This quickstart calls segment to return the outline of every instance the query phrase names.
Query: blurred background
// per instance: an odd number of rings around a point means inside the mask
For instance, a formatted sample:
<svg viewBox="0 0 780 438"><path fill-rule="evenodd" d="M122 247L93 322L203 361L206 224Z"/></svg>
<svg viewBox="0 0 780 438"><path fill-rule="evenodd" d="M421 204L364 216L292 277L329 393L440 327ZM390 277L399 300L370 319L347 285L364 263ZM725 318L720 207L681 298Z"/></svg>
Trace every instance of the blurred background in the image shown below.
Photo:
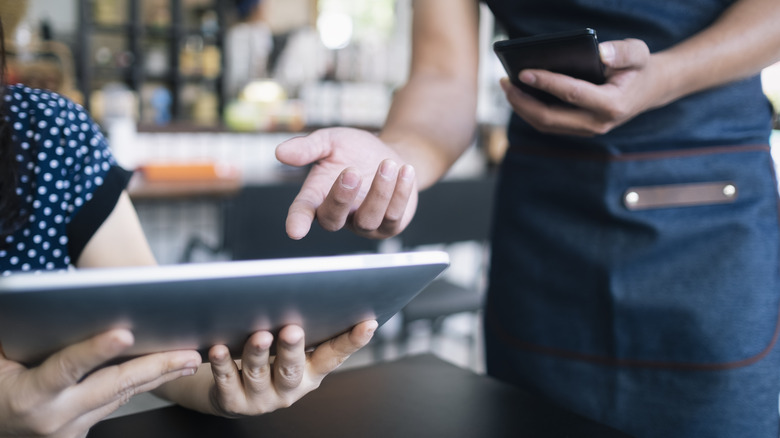
<svg viewBox="0 0 780 438"><path fill-rule="evenodd" d="M284 216L306 170L283 167L274 158L274 148L282 141L325 126L341 125L379 131L396 88L405 82L410 55L412 0L0 0L0 14L6 30L10 81L56 91L85 106L105 130L118 161L127 168L137 170L129 190L158 261L162 264L431 248L447 249L454 260L439 297L435 292L406 313L384 337L398 341L379 346L363 360L380 360L388 355L430 348L458 363L481 371L478 318L485 275L493 169L501 160L507 144L504 131L510 112L497 81L505 74L489 46L504 35L484 8L480 18L479 128L471 148L430 196L433 207L418 214L419 227L387 242L366 242L353 236L331 235L315 228L305 242L291 242L284 234ZM772 66L763 73L766 95L780 108L780 66Z"/></svg>
<svg viewBox="0 0 780 438"><path fill-rule="evenodd" d="M10 82L56 91L85 106L106 133L119 164L136 171L128 188L155 255L161 264L430 249L448 250L453 264L442 279L379 332L375 346L349 362L360 364L420 351L434 351L457 364L482 371L479 318L483 296L494 166L501 160L506 144L504 130L510 111L497 82L504 72L489 47L492 41L503 37L488 13L481 14L480 37L483 48L480 69L479 130L470 149L446 177L447 183L428 193L431 208L419 210L419 224L391 241L371 241L346 233L328 233L316 226L300 243L289 240L284 233L284 217L306 171L285 166L275 161L274 148L283 141L321 127L339 125L379 131L395 91L406 79L410 55L411 0L0 0L0 13L5 27Z"/></svg>

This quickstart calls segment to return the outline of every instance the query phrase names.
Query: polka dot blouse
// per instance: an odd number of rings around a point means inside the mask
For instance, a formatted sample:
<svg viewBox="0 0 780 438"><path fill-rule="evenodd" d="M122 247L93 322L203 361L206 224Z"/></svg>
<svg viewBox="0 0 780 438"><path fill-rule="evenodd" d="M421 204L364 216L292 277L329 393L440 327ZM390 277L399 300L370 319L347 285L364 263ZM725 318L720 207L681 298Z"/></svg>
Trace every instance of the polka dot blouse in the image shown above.
<svg viewBox="0 0 780 438"><path fill-rule="evenodd" d="M129 178L129 173L118 167L101 132L82 107L55 93L18 85L8 87L5 94L6 121L12 128L11 138L19 167L19 184L16 191L27 219L26 224L7 237L0 247L0 274L7 275L15 271L32 271L65 269L75 262L89 239L113 209Z"/></svg>

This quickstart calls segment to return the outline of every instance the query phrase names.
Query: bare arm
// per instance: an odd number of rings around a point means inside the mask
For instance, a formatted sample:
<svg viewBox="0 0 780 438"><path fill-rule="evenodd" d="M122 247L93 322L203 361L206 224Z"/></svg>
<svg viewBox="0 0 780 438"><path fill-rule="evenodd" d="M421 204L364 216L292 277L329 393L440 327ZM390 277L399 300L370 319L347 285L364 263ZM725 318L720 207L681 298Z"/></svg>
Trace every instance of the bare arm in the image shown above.
<svg viewBox="0 0 780 438"><path fill-rule="evenodd" d="M459 0L416 0L414 4L413 43L413 54L409 79L406 85L397 92L380 138L398 151L401 156L416 169L419 189L424 189L439 179L470 144L475 131L476 117L478 54L478 2Z"/></svg>
<svg viewBox="0 0 780 438"><path fill-rule="evenodd" d="M667 66L668 78L672 81L667 84L666 100L669 101L702 90L749 77L758 73L765 67L780 60L780 5L774 0L740 0L730 8L712 25L693 37L663 52L657 53L658 62Z"/></svg>
<svg viewBox="0 0 780 438"><path fill-rule="evenodd" d="M127 192L122 192L112 212L85 246L75 265L80 268L130 266L155 265L156 261L141 227L138 217Z"/></svg>

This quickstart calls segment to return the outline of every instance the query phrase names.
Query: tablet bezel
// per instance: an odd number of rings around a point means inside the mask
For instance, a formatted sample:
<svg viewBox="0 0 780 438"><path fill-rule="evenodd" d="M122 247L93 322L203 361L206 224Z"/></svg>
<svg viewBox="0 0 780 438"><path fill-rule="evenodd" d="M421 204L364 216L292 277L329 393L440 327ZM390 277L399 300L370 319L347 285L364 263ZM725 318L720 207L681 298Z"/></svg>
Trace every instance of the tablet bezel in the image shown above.
<svg viewBox="0 0 780 438"><path fill-rule="evenodd" d="M136 342L122 359L155 352L176 349L197 349L206 360L206 352L211 345L222 343L228 346L234 356L239 356L246 338L256 330L278 331L285 324L299 324L304 328L309 348L348 330L363 320L376 319L381 325L404 306L449 265L449 256L444 251L415 251L411 252L200 263L143 267L87 269L33 274L21 273L0 278L0 341L7 358L29 365L35 365L61 348L112 328L126 328L133 331Z"/></svg>

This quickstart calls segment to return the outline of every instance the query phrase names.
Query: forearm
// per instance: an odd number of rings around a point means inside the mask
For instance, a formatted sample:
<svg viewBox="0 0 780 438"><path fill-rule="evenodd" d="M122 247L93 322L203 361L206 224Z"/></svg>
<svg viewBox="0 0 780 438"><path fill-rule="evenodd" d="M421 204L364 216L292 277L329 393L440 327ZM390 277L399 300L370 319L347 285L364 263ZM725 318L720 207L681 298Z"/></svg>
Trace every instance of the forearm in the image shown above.
<svg viewBox="0 0 780 438"><path fill-rule="evenodd" d="M741 0L730 7L711 26L680 44L654 55L655 61L662 70L666 90L662 100L669 102L693 93L749 77L758 73L765 67L780 60L780 9L776 0Z"/></svg>
<svg viewBox="0 0 780 438"><path fill-rule="evenodd" d="M468 91L456 93L452 90L467 90L474 85L468 83L462 84L443 83L436 77L416 78L398 92L386 124L380 135L381 139L396 150L406 161L415 167L419 189L424 189L438 180L471 143L475 128L476 93Z"/></svg>
<svg viewBox="0 0 780 438"><path fill-rule="evenodd" d="M475 129L476 113L478 59L478 5L470 0L422 0L414 2L413 45L412 63L409 80L405 86L397 92L385 125L380 135L381 139L397 150L400 155L416 169L418 187L422 189L432 184L442 176L450 166L471 143Z"/></svg>

